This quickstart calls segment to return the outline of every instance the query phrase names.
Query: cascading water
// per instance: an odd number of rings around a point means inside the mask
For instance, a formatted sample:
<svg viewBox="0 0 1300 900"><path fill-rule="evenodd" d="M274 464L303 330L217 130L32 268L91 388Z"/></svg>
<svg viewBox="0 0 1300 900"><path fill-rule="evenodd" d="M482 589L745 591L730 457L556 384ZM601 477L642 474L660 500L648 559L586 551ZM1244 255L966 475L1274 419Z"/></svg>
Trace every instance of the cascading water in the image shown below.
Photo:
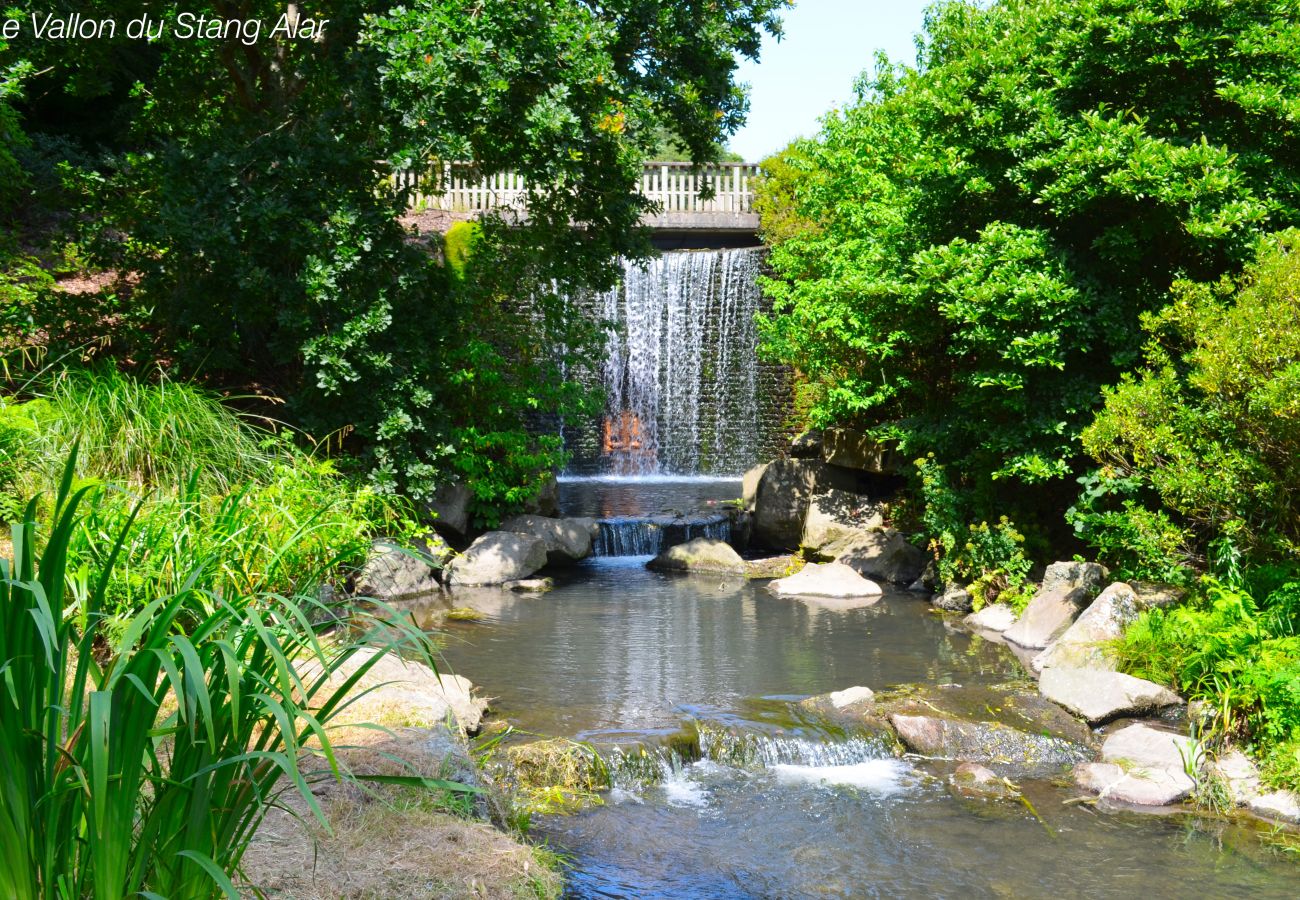
<svg viewBox="0 0 1300 900"><path fill-rule="evenodd" d="M595 298L593 312L614 325L601 374L607 407L592 433L573 435L576 467L586 474L640 475L737 475L777 448L788 402L784 372L757 359L756 316L763 300L757 282L764 250L750 249L669 252L645 264L625 263L622 284Z"/></svg>

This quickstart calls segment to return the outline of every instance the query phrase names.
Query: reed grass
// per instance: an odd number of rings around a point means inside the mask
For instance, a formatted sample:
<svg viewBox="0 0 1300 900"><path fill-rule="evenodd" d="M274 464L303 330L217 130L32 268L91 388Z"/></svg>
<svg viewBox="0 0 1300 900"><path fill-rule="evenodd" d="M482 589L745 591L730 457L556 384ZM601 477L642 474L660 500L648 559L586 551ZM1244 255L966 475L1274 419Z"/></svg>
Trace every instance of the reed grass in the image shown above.
<svg viewBox="0 0 1300 900"><path fill-rule="evenodd" d="M0 559L0 896L22 900L89 897L106 900L135 896L181 899L238 896L232 880L256 827L286 792L293 792L323 828L329 828L309 785L315 778L343 776L329 736L329 722L350 704L349 693L383 653L364 659L344 680L326 684L381 628L363 627L360 639L326 638L313 620L318 602L308 589L294 594L240 590L241 580L227 571L241 528L231 530L232 540L196 551L168 549L173 569L167 580L138 584L139 605L123 618L109 589L132 541L160 542L164 534L139 531L139 506L125 517L96 557L84 539L94 486L75 488L76 451L63 471L47 525L38 522L35 500L13 532L13 560ZM381 625L387 646L403 642L432 664L424 637L390 614Z"/></svg>

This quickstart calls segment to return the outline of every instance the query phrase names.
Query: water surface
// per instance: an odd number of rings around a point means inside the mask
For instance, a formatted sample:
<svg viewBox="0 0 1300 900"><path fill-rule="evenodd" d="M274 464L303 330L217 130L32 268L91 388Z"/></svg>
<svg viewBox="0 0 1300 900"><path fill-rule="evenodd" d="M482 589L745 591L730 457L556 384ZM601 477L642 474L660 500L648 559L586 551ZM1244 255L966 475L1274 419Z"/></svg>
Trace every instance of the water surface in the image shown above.
<svg viewBox="0 0 1300 900"><path fill-rule="evenodd" d="M569 817L547 817L538 824L541 835L574 858L568 893L574 897L1133 897L1300 897L1300 867L1263 845L1253 829L1203 819L1101 811L1073 801L1082 793L1065 779L1022 784L1039 818L1022 805L959 798L946 786L944 765L894 759L877 745L818 745L832 737L808 732L779 714L785 700L861 684L877 690L907 683L992 685L1024 679L1020 666L1005 648L965 633L912 594L892 593L870 608L843 610L773 596L759 583L721 576L678 576L649 572L642 558L591 559L558 577L556 591L526 596L492 589L464 595L489 618L474 624L452 623L445 658L493 697L498 711L523 730L609 744L659 741L691 719L760 732L773 742L768 765L732 767L708 760L675 770L662 785L622 787L603 806Z"/></svg>

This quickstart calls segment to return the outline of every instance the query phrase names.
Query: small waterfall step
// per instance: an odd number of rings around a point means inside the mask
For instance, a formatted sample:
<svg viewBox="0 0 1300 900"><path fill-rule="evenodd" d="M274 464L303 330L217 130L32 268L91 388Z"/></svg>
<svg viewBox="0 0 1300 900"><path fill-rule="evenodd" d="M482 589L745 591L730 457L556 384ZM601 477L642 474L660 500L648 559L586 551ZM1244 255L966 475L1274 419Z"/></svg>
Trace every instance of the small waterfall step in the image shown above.
<svg viewBox="0 0 1300 900"><path fill-rule="evenodd" d="M600 557L637 556L654 556L666 549L701 537L727 542L732 540L732 519L724 513L706 515L687 516L617 517L598 520L599 530L593 545L593 555Z"/></svg>

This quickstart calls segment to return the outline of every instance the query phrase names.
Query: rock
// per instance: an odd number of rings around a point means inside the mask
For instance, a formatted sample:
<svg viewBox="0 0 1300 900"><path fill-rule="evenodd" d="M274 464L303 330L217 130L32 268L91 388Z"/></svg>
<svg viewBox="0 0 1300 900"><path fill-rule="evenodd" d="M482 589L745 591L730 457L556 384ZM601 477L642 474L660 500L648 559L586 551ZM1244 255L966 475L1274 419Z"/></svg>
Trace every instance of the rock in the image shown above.
<svg viewBox="0 0 1300 900"><path fill-rule="evenodd" d="M548 517L557 517L559 510L559 484L556 476L551 474L535 498L524 503L524 513Z"/></svg>
<svg viewBox="0 0 1300 900"><path fill-rule="evenodd" d="M1184 773L1189 767L1200 769L1202 754L1198 744L1193 738L1155 727L1142 722L1137 722L1118 730L1107 736L1102 746L1102 761L1132 768L1171 768Z"/></svg>
<svg viewBox="0 0 1300 900"><path fill-rule="evenodd" d="M440 727L451 715L462 732L477 732L488 702L472 696L473 684L462 676L436 672L423 663L407 660L390 653L382 656L349 690L348 696L356 698L332 720L331 727L367 723L425 728ZM359 667L381 652L375 649L363 648L355 653L331 674L318 698L323 699L343 686ZM318 674L318 663L310 662L303 669L304 677Z"/></svg>
<svg viewBox="0 0 1300 900"><path fill-rule="evenodd" d="M1138 607L1135 592L1128 584L1117 582L1106 588L1051 646L1034 659L1032 666L1037 671L1050 667L1094 668L1116 670L1117 662L1111 644L1122 636L1127 627L1138 617Z"/></svg>
<svg viewBox="0 0 1300 900"><path fill-rule="evenodd" d="M831 428L824 431L822 437L822 458L829 464L845 468L880 474L891 473L896 470L895 454L867 435L851 429L841 428Z"/></svg>
<svg viewBox="0 0 1300 900"><path fill-rule="evenodd" d="M849 566L867 577L903 584L908 584L916 580L924 568L928 557L923 551L911 544L898 532L892 529L884 529L876 531L859 532L826 546L820 551L820 555Z"/></svg>
<svg viewBox="0 0 1300 900"><path fill-rule="evenodd" d="M1037 691L1019 683L1001 684L944 685L926 683L900 686L868 696L862 691L841 699L843 706L836 706L829 693L801 700L799 706L824 717L834 724L852 731L873 731L892 730L887 718L892 715L917 716L940 716L954 720L994 722L1018 731L1050 736L1079 747L1092 745L1094 737L1090 729L1056 705L1040 696Z"/></svg>
<svg viewBox="0 0 1300 900"><path fill-rule="evenodd" d="M833 709L842 709L874 698L874 693L871 689L864 686L856 686L833 692L828 695L828 699Z"/></svg>
<svg viewBox="0 0 1300 900"><path fill-rule="evenodd" d="M479 585L498 584L527 578L546 564L548 555L546 542L539 537L511 532L495 531L486 533L475 540L464 553L450 563L448 581L450 585Z"/></svg>
<svg viewBox="0 0 1300 900"><path fill-rule="evenodd" d="M1076 781L1083 787L1099 794L1102 799L1143 806L1166 806L1179 801L1188 796L1195 787L1194 782L1183 773L1163 769L1128 771L1119 765L1106 763L1087 763L1076 767L1074 773Z"/></svg>
<svg viewBox="0 0 1300 900"><path fill-rule="evenodd" d="M814 495L810 499L800 543L802 547L815 551L834 543L882 527L883 520L879 506L870 502L863 496L843 490L832 489L826 492Z"/></svg>
<svg viewBox="0 0 1300 900"><path fill-rule="evenodd" d="M591 553L593 539L599 527L593 518L569 518L559 519L536 515L518 515L503 521L500 530L537 537L545 542L547 554L547 562L553 565L569 563L583 559Z"/></svg>
<svg viewBox="0 0 1300 900"><path fill-rule="evenodd" d="M1138 805L1159 806L1171 804L1188 796L1195 789L1195 782L1189 772L1198 770L1203 762L1200 746L1192 738L1151 727L1143 723L1135 723L1109 735L1103 744L1101 761L1076 768L1075 775L1081 785L1100 794L1102 798Z"/></svg>
<svg viewBox="0 0 1300 900"><path fill-rule="evenodd" d="M1212 764L1210 768L1217 778L1224 784L1236 805L1245 805L1250 801L1260 796L1260 788L1261 782L1258 769L1254 762L1239 749L1234 748L1219 756Z"/></svg>
<svg viewBox="0 0 1300 900"><path fill-rule="evenodd" d="M997 722L973 722L932 715L907 715L894 713L888 718L902 743L912 751L924 755L1009 766L1020 772L1048 773L1063 766L1077 763L1089 755L1086 747L1060 738L1028 733Z"/></svg>
<svg viewBox="0 0 1300 900"><path fill-rule="evenodd" d="M1187 593L1186 589L1174 585L1158 583L1137 581L1128 583L1134 592L1139 609L1163 608L1179 604L1186 598Z"/></svg>
<svg viewBox="0 0 1300 900"><path fill-rule="evenodd" d="M425 508L433 517L432 525L440 533L454 538L463 538L467 536L469 527L469 509L474 495L467 485L462 482L452 482L438 486Z"/></svg>
<svg viewBox="0 0 1300 900"><path fill-rule="evenodd" d="M972 762L962 762L956 769L951 777L951 783L956 793L969 797L1003 800L1019 799L1019 791L1004 778L985 766Z"/></svg>
<svg viewBox="0 0 1300 900"><path fill-rule="evenodd" d="M908 586L907 591L918 593L933 593L938 587L937 568L934 559L930 558L927 562L920 576Z"/></svg>
<svg viewBox="0 0 1300 900"><path fill-rule="evenodd" d="M1052 667L1044 670L1038 687L1042 695L1095 725L1123 716L1147 714L1183 702L1177 695L1165 687L1125 674L1107 670L1060 667Z"/></svg>
<svg viewBox="0 0 1300 900"><path fill-rule="evenodd" d="M977 763L965 762L958 766L953 775L955 781L968 782L977 785L986 785L996 782L1001 782L1001 778L990 769Z"/></svg>
<svg viewBox="0 0 1300 900"><path fill-rule="evenodd" d="M745 562L728 543L707 538L697 538L686 543L675 545L666 550L647 563L648 568L665 571L742 574L746 571Z"/></svg>
<svg viewBox="0 0 1300 900"><path fill-rule="evenodd" d="M791 554L777 556L745 561L747 578L781 578L801 570L805 564L804 558Z"/></svg>
<svg viewBox="0 0 1300 900"><path fill-rule="evenodd" d="M1070 594L1081 591L1090 596L1095 595L1101 588L1106 576L1106 569L1098 563L1068 561L1054 563L1046 568L1041 585L1041 592Z"/></svg>
<svg viewBox="0 0 1300 900"><path fill-rule="evenodd" d="M817 458L822 455L823 443L823 432L817 428L803 432L792 440L789 453L790 457L802 459Z"/></svg>
<svg viewBox="0 0 1300 900"><path fill-rule="evenodd" d="M1029 648L1044 648L1064 632L1103 581L1105 569L1096 563L1058 562L1048 567L1043 582L1019 620L1003 634L1008 641Z"/></svg>
<svg viewBox="0 0 1300 900"><path fill-rule="evenodd" d="M799 546L810 501L814 495L833 489L852 490L857 480L850 474L833 468L818 460L783 459L770 463L759 478L754 500L754 539L757 544L774 549L794 549Z"/></svg>
<svg viewBox="0 0 1300 900"><path fill-rule="evenodd" d="M950 584L945 586L943 591L934 595L931 599L931 604L937 608L947 611L956 612L971 612L973 601L968 590L960 585L956 584Z"/></svg>
<svg viewBox="0 0 1300 900"><path fill-rule="evenodd" d="M745 510L754 510L759 484L768 467L767 462L755 466L746 471L742 479L742 500Z"/></svg>
<svg viewBox="0 0 1300 900"><path fill-rule="evenodd" d="M549 577L514 580L502 583L502 587L510 591L539 593L551 591L554 587L554 580Z"/></svg>
<svg viewBox="0 0 1300 900"><path fill-rule="evenodd" d="M1253 798L1247 802L1247 808L1254 814L1266 819L1291 823L1300 823L1300 800L1294 792L1283 790L1274 792Z"/></svg>
<svg viewBox="0 0 1300 900"><path fill-rule="evenodd" d="M856 570L838 563L808 564L797 573L769 583L769 589L781 596L812 596L842 598L878 598L883 590L875 583L863 577Z"/></svg>
<svg viewBox="0 0 1300 900"><path fill-rule="evenodd" d="M451 552L436 534L424 542L425 549L404 548L387 541L377 541L372 545L371 554L356 580L354 590L356 595L387 602L424 595L442 589L438 579L443 563Z"/></svg>
<svg viewBox="0 0 1300 900"><path fill-rule="evenodd" d="M963 621L968 627L994 633L1004 632L1015 623L1017 616L1013 609L1008 604L991 604L968 616Z"/></svg>

